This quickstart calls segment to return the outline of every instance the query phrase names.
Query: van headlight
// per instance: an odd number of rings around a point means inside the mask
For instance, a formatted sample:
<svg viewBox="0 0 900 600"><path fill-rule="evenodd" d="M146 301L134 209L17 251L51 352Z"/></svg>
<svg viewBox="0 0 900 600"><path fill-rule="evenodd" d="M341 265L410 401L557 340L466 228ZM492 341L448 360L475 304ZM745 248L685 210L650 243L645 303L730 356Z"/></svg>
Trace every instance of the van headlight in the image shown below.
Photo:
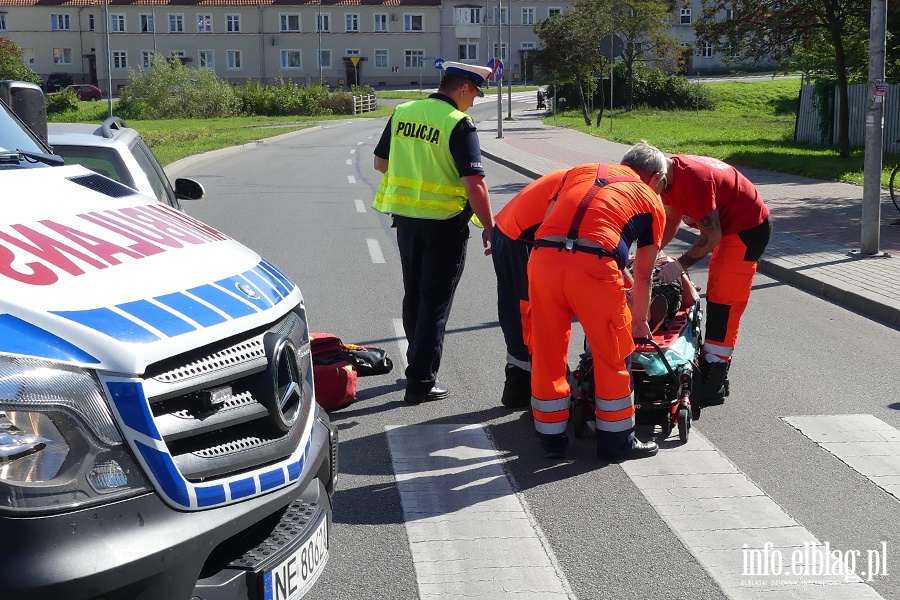
<svg viewBox="0 0 900 600"><path fill-rule="evenodd" d="M132 457L113 420L97 380L91 372L77 367L25 358L0 356L0 512L19 515L43 512L62 511L149 491L149 484Z"/></svg>

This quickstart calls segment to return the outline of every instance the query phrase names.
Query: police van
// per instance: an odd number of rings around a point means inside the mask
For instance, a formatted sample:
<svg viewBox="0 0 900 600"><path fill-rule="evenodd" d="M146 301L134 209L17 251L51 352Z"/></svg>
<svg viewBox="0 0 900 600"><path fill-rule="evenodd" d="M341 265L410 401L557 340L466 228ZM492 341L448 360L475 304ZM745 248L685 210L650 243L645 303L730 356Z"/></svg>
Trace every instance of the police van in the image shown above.
<svg viewBox="0 0 900 600"><path fill-rule="evenodd" d="M248 599L297 600L313 585L328 560L333 493L337 475L337 433L315 401L307 317L300 289L279 268L221 232L113 180L76 165L67 165L40 139L46 130L42 91L31 84L4 81L0 85L0 393L0 529L4 553L0 565L0 598L7 600L189 600Z"/></svg>

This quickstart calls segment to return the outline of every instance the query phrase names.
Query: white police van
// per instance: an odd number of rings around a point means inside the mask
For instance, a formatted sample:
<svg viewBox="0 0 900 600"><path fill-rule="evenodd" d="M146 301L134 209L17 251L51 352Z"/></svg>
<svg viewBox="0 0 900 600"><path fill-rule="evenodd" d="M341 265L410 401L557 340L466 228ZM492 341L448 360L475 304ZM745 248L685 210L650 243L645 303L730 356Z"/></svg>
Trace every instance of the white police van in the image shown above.
<svg viewBox="0 0 900 600"><path fill-rule="evenodd" d="M4 554L0 564L0 599L145 600L294 599L303 596L323 570L327 557L337 461L337 433L315 402L308 330L302 295L296 285L274 265L222 233L170 207L78 165L66 165L0 101L0 432L0 529ZM2 82L0 96L20 114L41 114L43 92L30 84Z"/></svg>

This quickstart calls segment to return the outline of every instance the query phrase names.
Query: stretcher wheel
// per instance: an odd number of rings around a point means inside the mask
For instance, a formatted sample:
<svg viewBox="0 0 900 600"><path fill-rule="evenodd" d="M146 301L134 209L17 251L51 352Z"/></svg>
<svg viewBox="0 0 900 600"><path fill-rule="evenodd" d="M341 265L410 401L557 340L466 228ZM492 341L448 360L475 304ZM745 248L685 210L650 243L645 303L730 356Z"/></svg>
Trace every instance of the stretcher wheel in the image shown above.
<svg viewBox="0 0 900 600"><path fill-rule="evenodd" d="M678 409L678 424L679 438L682 443L687 443L691 426L692 416L690 407L683 406Z"/></svg>
<svg viewBox="0 0 900 600"><path fill-rule="evenodd" d="M573 426L573 433L575 438L582 439L586 436L586 432L585 411L584 407L585 399L576 397L571 408L571 415Z"/></svg>

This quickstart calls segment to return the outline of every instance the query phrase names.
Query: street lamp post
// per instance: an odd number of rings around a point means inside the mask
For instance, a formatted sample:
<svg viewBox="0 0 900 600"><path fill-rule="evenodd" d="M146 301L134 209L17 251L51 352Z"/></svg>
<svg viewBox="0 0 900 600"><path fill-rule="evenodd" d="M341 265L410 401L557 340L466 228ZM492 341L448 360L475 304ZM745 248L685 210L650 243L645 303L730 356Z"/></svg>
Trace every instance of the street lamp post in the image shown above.
<svg viewBox="0 0 900 600"><path fill-rule="evenodd" d="M321 0L318 0L317 30L318 32L318 56L317 56L319 71L319 86L323 85L322 49L322 44L321 40L322 30Z"/></svg>
<svg viewBox="0 0 900 600"><path fill-rule="evenodd" d="M113 117L112 100L111 66L110 33L110 21L108 7L108 0L104 0L105 40L106 65L107 77L108 116Z"/></svg>
<svg viewBox="0 0 900 600"><path fill-rule="evenodd" d="M508 119L512 121L511 107L512 67L511 56L512 48L511 25L511 15L508 14L507 19L507 34L508 41L507 46L507 60L509 63L508 67L509 73L506 74L507 80L508 101L507 104ZM508 13L511 11L511 1L508 4Z"/></svg>
<svg viewBox="0 0 900 600"><path fill-rule="evenodd" d="M503 138L502 113L502 77L497 78L497 129L498 133L497 138L499 139ZM502 0L498 0L498 14L497 18L498 34L498 46L495 58L498 69L501 62L502 46Z"/></svg>

